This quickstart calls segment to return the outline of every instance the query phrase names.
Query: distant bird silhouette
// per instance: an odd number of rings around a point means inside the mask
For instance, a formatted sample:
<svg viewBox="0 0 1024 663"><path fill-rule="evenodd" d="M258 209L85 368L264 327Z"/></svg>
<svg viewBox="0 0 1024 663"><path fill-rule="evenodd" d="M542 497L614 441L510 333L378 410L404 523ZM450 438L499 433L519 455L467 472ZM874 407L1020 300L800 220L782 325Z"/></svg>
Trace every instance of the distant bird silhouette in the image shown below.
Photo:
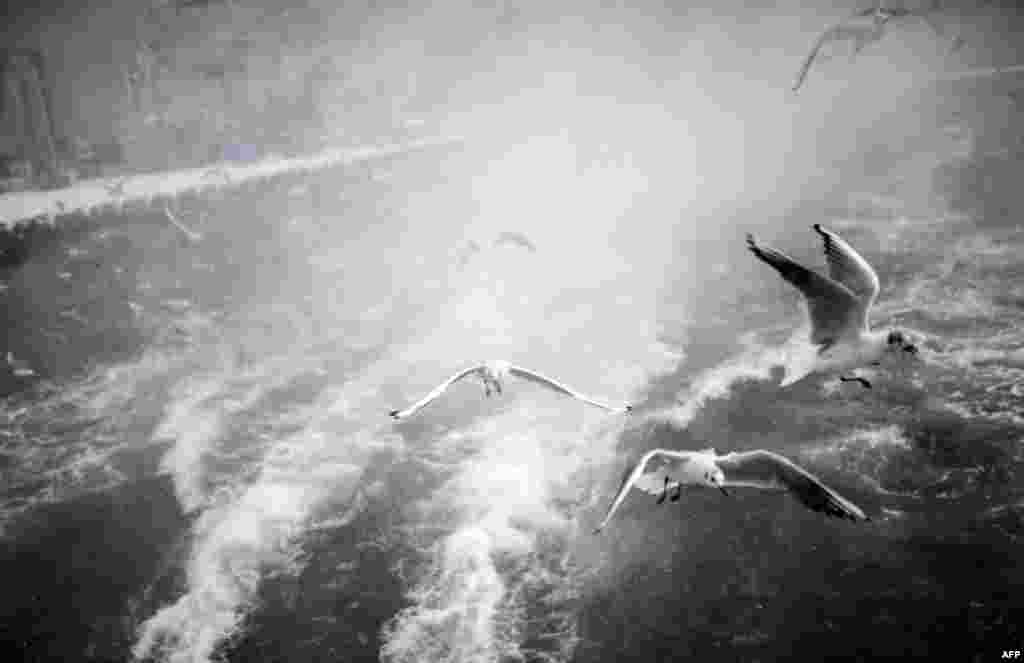
<svg viewBox="0 0 1024 663"><path fill-rule="evenodd" d="M490 397L493 393L502 394L502 380L510 376L522 378L544 386L549 389L607 411L621 413L633 411L631 405L617 407L596 401L550 378L533 371L516 366L505 360L491 360L463 370L453 375L417 402L402 410L395 409L389 413L392 418L399 420L411 416L438 398L455 383L470 375L475 375L482 381L485 391L485 396Z"/></svg>
<svg viewBox="0 0 1024 663"><path fill-rule="evenodd" d="M536 252L537 248L527 236L518 232L510 232L506 231L499 234L493 244L494 247L507 246L518 246L526 249L532 252Z"/></svg>
<svg viewBox="0 0 1024 663"><path fill-rule="evenodd" d="M171 211L169 205L165 204L164 209L165 217L175 226L184 233L189 240L196 243L202 239L202 234L192 230L186 226L179 220L175 216Z"/></svg>
<svg viewBox="0 0 1024 663"><path fill-rule="evenodd" d="M941 9L938 2L933 3L933 7L926 9L912 10L904 8L885 8L881 1L874 7L858 11L847 17L821 34L804 60L798 72L792 91L796 93L803 84L812 66L818 57L822 48L831 43L840 42L850 42L852 48L850 54L851 61L869 44L882 40L887 25L892 19L921 18L938 36L943 37L941 30L930 18L930 14Z"/></svg>

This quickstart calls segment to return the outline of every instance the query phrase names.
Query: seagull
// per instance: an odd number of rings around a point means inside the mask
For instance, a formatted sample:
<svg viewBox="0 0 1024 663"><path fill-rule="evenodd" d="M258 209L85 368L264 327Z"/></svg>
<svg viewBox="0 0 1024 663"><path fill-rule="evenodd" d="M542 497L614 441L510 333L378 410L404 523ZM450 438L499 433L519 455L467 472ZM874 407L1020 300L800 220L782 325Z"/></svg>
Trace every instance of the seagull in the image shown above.
<svg viewBox="0 0 1024 663"><path fill-rule="evenodd" d="M811 324L810 342L819 347L812 366L805 372L795 372L784 379L781 386L792 384L811 372L840 371L867 364L880 366L883 359L892 356L917 355L918 349L901 330L891 329L875 332L869 329L868 314L880 288L878 277L873 268L848 244L835 233L814 224L813 229L822 237L830 275L824 276L801 265L779 251L758 245L752 234L747 235L748 248L756 256L777 270L784 279L800 290L806 301ZM863 378L842 376L840 381L859 381L867 388L871 388L870 382Z"/></svg>
<svg viewBox="0 0 1024 663"><path fill-rule="evenodd" d="M5 360L15 377L31 377L36 375L30 364L25 360L15 358L12 352L7 351Z"/></svg>
<svg viewBox="0 0 1024 663"><path fill-rule="evenodd" d="M852 44L850 59L854 59L868 44L881 40L886 26L890 20L912 17L920 17L940 38L943 34L928 15L938 9L937 4L930 9L913 10L902 8L885 8L881 1L874 7L858 11L850 15L821 34L802 64L792 89L794 93L801 87L810 69L823 47L830 43L848 41Z"/></svg>
<svg viewBox="0 0 1024 663"><path fill-rule="evenodd" d="M680 500L683 486L699 486L719 489L728 496L727 487L749 487L770 490L786 490L809 509L834 517L858 521L871 520L861 509L834 491L809 472L783 456L767 450L755 450L718 455L714 449L695 451L676 451L658 448L647 452L634 467L627 471L621 485L604 518L593 533L600 533L624 501L631 488L635 487L652 494L659 495L658 504L663 503L670 490L675 490L670 500ZM645 467L656 455L681 462L674 467L644 474Z"/></svg>
<svg viewBox="0 0 1024 663"><path fill-rule="evenodd" d="M518 232L511 232L507 231L499 234L495 240L493 245L496 247L504 245L520 246L532 252L536 252L537 248L527 236Z"/></svg>
<svg viewBox="0 0 1024 663"><path fill-rule="evenodd" d="M491 360L458 372L439 385L419 401L403 410L392 410L389 414L392 418L399 420L407 418L440 397L451 386L469 375L475 375L482 381L486 396L490 397L493 392L502 393L502 380L511 375L538 383L553 390L607 411L621 413L632 411L632 406L614 407L591 399L550 378L530 370L519 367L503 360Z"/></svg>

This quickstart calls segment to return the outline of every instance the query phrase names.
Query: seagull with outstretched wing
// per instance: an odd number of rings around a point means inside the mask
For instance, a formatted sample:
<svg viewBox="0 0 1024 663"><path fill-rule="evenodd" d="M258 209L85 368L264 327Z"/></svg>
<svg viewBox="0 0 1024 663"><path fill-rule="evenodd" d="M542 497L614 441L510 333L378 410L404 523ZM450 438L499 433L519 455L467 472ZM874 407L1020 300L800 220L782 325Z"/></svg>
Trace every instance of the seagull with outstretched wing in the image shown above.
<svg viewBox="0 0 1024 663"><path fill-rule="evenodd" d="M847 42L851 44L850 60L853 60L867 45L881 40L890 21L894 19L919 18L925 22L938 37L944 36L940 28L931 18L931 14L941 8L936 1L931 8L915 10L904 8L885 8L881 0L876 6L855 12L828 29L820 35L801 65L792 89L795 93L803 84L811 67L818 58L822 49L830 43ZM959 43L954 39L953 46Z"/></svg>
<svg viewBox="0 0 1024 663"><path fill-rule="evenodd" d="M553 379L531 370L520 367L503 360L491 360L463 370L453 375L436 387L422 399L402 410L393 410L388 414L396 420L404 419L414 414L438 398L454 384L469 376L476 376L482 381L485 391L485 396L490 397L493 393L502 394L502 380L509 376L513 376L531 381L557 392L610 412L622 413L632 411L632 406L628 405L617 407L597 401L578 392Z"/></svg>
<svg viewBox="0 0 1024 663"><path fill-rule="evenodd" d="M801 292L805 300L811 323L810 343L819 347L814 362L806 371L787 375L781 386L787 386L812 372L843 371L866 365L881 365L884 358L918 353L917 346L900 330L871 331L868 319L870 309L880 290L879 278L870 264L835 233L815 223L813 228L822 238L829 267L829 276L822 275L805 267L778 250L758 244L753 235L747 234L748 249L758 258L772 267L788 282ZM858 381L868 388L872 386L864 377L839 377L843 381Z"/></svg>
<svg viewBox="0 0 1024 663"><path fill-rule="evenodd" d="M662 504L673 490L671 501L679 501L683 486L716 488L729 495L728 488L751 488L787 491L809 509L833 517L857 521L870 520L861 509L829 487L808 471L781 455L767 450L756 450L730 453L720 456L712 449L697 451L676 451L665 449L655 449L646 453L626 474L605 516L593 533L599 533L607 524L622 504L631 489L636 488L659 496L657 504ZM675 462L675 466L650 473L645 472L647 466L654 457L662 457Z"/></svg>

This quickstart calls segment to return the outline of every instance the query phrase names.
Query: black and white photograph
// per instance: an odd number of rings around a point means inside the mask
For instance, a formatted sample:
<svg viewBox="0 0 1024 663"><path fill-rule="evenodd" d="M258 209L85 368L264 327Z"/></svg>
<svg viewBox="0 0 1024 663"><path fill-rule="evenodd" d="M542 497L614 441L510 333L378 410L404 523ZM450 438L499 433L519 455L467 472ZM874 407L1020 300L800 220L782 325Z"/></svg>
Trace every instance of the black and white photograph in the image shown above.
<svg viewBox="0 0 1024 663"><path fill-rule="evenodd" d="M0 494L0 659L5 663L749 663L900 660L1019 661L1024 640L1024 6L1004 0L638 0L39 0L0 7Z"/></svg>

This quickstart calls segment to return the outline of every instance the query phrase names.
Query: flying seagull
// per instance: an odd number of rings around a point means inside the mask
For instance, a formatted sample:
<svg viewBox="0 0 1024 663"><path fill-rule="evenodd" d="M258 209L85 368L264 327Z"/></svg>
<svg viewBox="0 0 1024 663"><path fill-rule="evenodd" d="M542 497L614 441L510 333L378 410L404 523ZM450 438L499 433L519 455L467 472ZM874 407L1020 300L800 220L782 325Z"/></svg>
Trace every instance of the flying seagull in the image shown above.
<svg viewBox="0 0 1024 663"><path fill-rule="evenodd" d="M605 410L618 413L628 412L632 411L632 405L615 407L591 399L550 378L533 371L517 366L503 360L491 360L463 370L450 377L417 402L402 410L393 410L388 414L396 420L404 419L414 414L438 398L450 387L467 376L474 375L482 381L486 396L490 397L494 393L502 394L502 380L511 375L531 381L568 396Z"/></svg>
<svg viewBox="0 0 1024 663"><path fill-rule="evenodd" d="M475 240L471 240L457 252L456 259L456 264L458 269L461 270L467 265L471 258L481 251L480 245Z"/></svg>
<svg viewBox="0 0 1024 663"><path fill-rule="evenodd" d="M6 354L5 361L15 377L31 377L36 375L36 373L29 362L21 359L15 358L12 352L8 351Z"/></svg>
<svg viewBox="0 0 1024 663"><path fill-rule="evenodd" d="M810 342L819 347L812 366L802 374L795 372L784 379L781 386L788 386L811 372L842 371L867 364L881 365L883 358L918 354L918 349L901 330L895 329L874 332L869 329L868 314L880 288L878 276L870 265L848 244L834 233L814 223L813 229L822 237L830 275L824 276L803 266L779 251L758 245L753 235L747 234L748 249L756 256L777 270L784 279L801 291L806 301L811 324ZM865 378L840 377L844 381L858 381L868 388L872 386Z"/></svg>
<svg viewBox="0 0 1024 663"><path fill-rule="evenodd" d="M716 488L728 495L727 487L748 487L769 490L786 490L809 509L834 517L858 521L870 520L862 510L827 486L806 470L781 455L765 450L755 450L717 455L714 449L695 451L676 451L665 449L655 449L646 453L635 466L628 470L617 493L604 518L593 533L600 533L624 501L632 487L660 496L657 503L661 504L673 489L672 501L679 501L683 486L698 486ZM644 473L647 464L657 456L679 461L678 465L662 472Z"/></svg>
<svg viewBox="0 0 1024 663"><path fill-rule="evenodd" d="M794 93L802 86L811 67L819 55L822 48L831 43L847 41L851 43L850 60L854 59L868 44L881 40L884 35L885 28L890 20L914 17L921 18L941 38L942 33L936 24L929 18L929 14L938 10L937 2L930 9L913 10L902 8L885 8L881 1L874 7L858 11L848 16L821 34L804 60L792 89Z"/></svg>
<svg viewBox="0 0 1024 663"><path fill-rule="evenodd" d="M537 248L527 236L518 232L511 232L507 231L499 234L494 243L495 247L504 245L519 246L532 252L536 252Z"/></svg>

